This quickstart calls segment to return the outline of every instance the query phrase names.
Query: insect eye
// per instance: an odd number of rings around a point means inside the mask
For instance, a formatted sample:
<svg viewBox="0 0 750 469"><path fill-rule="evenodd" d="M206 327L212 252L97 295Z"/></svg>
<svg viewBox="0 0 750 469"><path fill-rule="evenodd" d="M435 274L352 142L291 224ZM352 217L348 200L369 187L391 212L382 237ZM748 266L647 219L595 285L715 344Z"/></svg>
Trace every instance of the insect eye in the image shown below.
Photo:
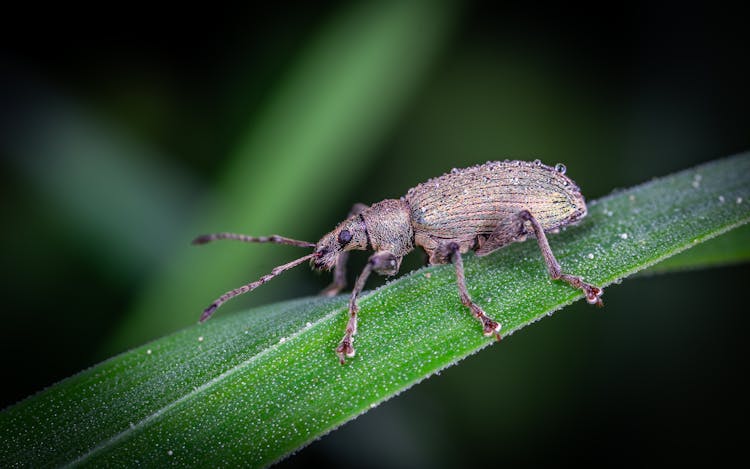
<svg viewBox="0 0 750 469"><path fill-rule="evenodd" d="M345 229L339 232L338 239L339 243L343 246L347 244L351 241L352 237L352 236L349 230Z"/></svg>

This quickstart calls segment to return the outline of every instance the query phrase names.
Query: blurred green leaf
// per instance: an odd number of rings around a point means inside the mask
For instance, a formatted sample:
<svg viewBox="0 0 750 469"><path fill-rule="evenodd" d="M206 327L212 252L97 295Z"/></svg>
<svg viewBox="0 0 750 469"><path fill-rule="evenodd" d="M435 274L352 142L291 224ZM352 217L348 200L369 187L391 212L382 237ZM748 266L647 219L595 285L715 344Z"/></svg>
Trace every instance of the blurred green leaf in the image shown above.
<svg viewBox="0 0 750 469"><path fill-rule="evenodd" d="M272 463L423 379L494 342L482 336L479 325L459 302L452 266L422 268L363 297L356 357L341 367L333 351L346 324L345 298L310 298L275 304L238 314L219 317L203 325L194 326L111 359L26 400L0 414L0 464L32 466L74 464L116 465L212 465L219 461L227 465L260 466ZM579 225L551 238L552 247L565 269L599 285L608 285L666 258L750 221L750 153L713 162L607 196L590 204L590 215ZM503 323L506 336L582 297L579 291L549 280L536 244L528 242L513 245L485 258L466 256L466 272L471 294L494 317Z"/></svg>
<svg viewBox="0 0 750 469"><path fill-rule="evenodd" d="M7 153L10 168L20 175L27 187L43 196L41 208L57 214L61 225L52 235L57 236L65 235L79 243L80 248L93 253L89 258L105 267L102 271L122 272L127 277L141 277L164 259L166 240L173 239L186 227L199 185L182 169L168 163L164 155L130 135L115 124L105 121L72 100L66 99L34 79L34 75L14 71L8 78L8 88L0 99L7 98L0 110L0 122L11 122L8 126L0 126L0 151Z"/></svg>
<svg viewBox="0 0 750 469"><path fill-rule="evenodd" d="M198 233L220 231L250 232L255 235L277 233L303 239L320 235L305 230L319 217L325 216L327 207L334 206L338 195L349 189L356 175L365 170L377 144L393 124L420 84L456 19L454 2L396 2L377 4L367 2L349 5L324 28L301 55L268 103L258 114L225 167L216 197L196 209L195 222L183 239L173 239L174 244L183 248L158 272L108 346L108 353L117 352L195 321L203 305L230 285L258 275L279 253L273 250L259 250L251 267L231 250L190 250L188 243Z"/></svg>

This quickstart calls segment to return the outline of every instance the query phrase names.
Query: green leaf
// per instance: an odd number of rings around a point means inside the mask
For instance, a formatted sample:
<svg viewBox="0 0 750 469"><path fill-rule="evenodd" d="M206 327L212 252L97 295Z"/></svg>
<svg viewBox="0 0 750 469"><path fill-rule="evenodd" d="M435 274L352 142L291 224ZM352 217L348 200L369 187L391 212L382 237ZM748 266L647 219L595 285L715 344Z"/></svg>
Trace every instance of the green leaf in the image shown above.
<svg viewBox="0 0 750 469"><path fill-rule="evenodd" d="M362 298L356 357L341 367L333 351L344 329L346 298L303 298L232 315L223 312L204 325L197 325L118 356L35 395L0 414L0 466L77 464L162 466L171 463L186 465L266 465L279 459L436 372L495 342L482 336L480 325L459 302L452 266L437 266L421 269L392 282ZM581 275L595 284L608 285L750 220L750 152L652 181L590 203L590 215L579 225L550 238L551 246L566 271ZM485 258L466 256L466 276L471 294L494 317L503 323L506 336L583 296L576 290L548 278L537 245L528 242L513 245Z"/></svg>

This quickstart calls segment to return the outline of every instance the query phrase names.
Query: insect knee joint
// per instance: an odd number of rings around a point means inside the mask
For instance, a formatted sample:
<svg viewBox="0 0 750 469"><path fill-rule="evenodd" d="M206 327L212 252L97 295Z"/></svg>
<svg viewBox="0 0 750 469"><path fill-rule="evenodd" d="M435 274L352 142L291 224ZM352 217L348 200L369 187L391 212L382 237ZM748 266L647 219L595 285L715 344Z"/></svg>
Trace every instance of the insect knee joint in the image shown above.
<svg viewBox="0 0 750 469"><path fill-rule="evenodd" d="M371 256L369 261L374 271L382 275L394 275L398 272L400 265L400 259L391 253L385 252Z"/></svg>

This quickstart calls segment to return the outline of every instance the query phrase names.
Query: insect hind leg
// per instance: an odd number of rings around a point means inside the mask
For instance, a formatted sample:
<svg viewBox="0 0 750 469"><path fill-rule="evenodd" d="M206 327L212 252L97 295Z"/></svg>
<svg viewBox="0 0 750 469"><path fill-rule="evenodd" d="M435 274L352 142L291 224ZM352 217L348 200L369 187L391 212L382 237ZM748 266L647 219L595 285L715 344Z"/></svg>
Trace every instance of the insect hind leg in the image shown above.
<svg viewBox="0 0 750 469"><path fill-rule="evenodd" d="M603 293L603 289L590 284L586 282L580 277L565 273L556 259L550 247L542 226L528 210L524 210L518 213L521 220L530 222L531 224L550 276L553 280L562 280L574 287L583 290L587 301L600 307L604 305L601 297Z"/></svg>
<svg viewBox="0 0 750 469"><path fill-rule="evenodd" d="M491 234L485 238L478 236L477 241L476 254L479 256L487 255L511 243L525 241L527 234L524 225L524 220L517 214L500 220Z"/></svg>

